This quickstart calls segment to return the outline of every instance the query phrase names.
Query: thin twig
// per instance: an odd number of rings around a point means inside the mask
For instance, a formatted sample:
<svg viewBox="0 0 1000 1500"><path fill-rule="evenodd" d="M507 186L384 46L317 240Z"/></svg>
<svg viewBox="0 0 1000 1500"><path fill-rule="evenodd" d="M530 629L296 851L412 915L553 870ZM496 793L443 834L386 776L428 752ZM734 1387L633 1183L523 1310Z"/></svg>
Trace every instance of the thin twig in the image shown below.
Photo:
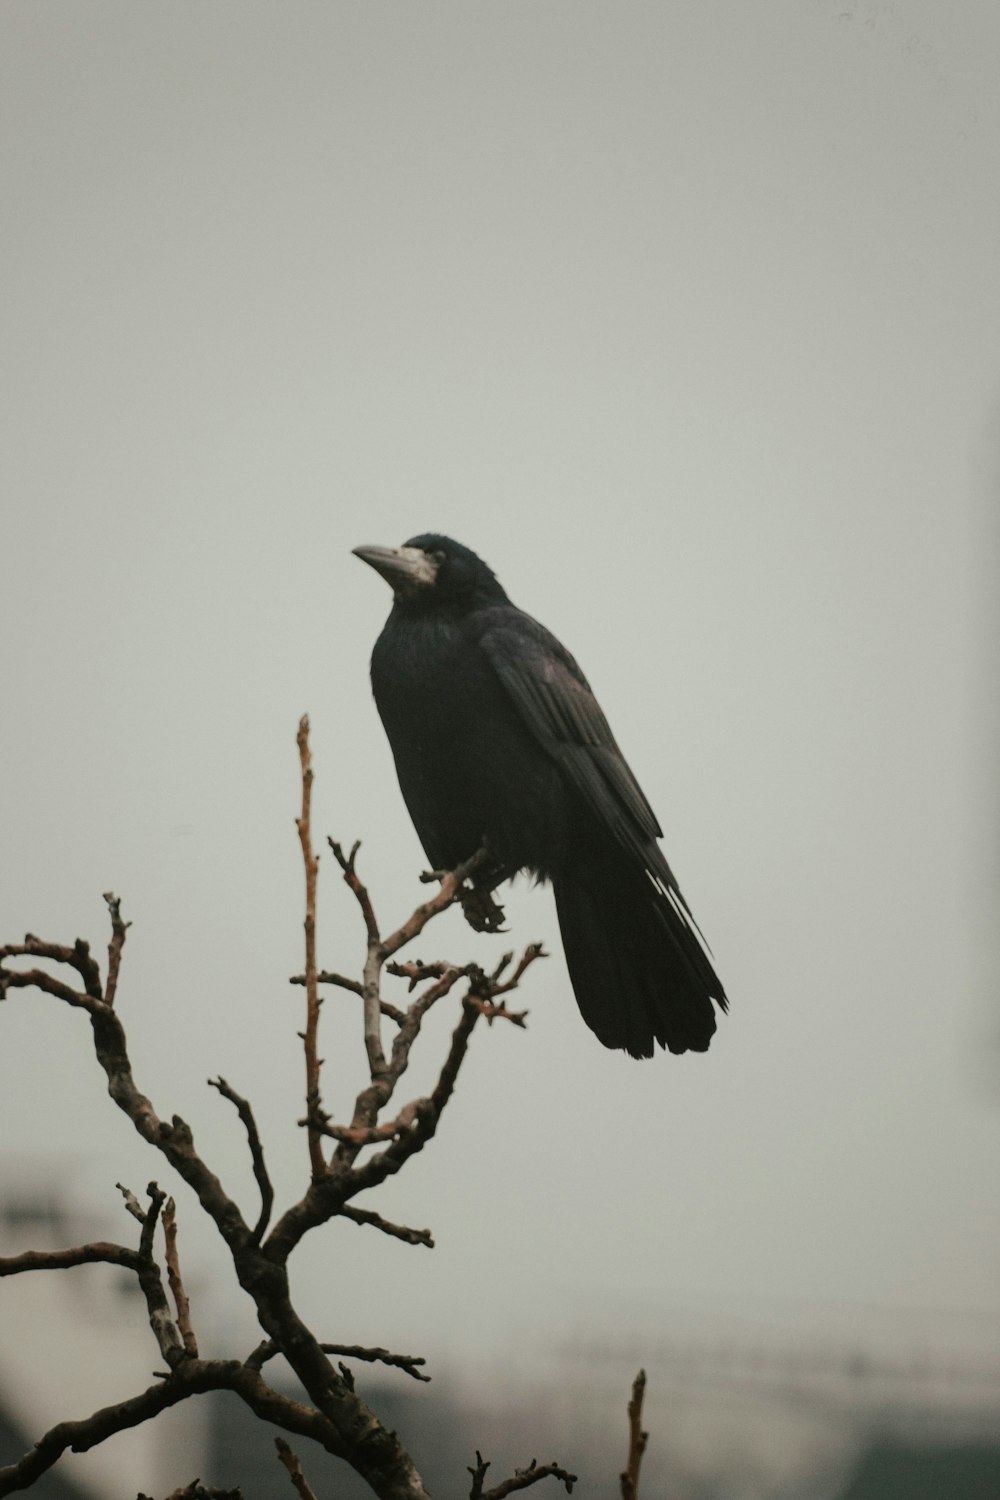
<svg viewBox="0 0 1000 1500"><path fill-rule="evenodd" d="M261 1211L253 1233L254 1244L259 1244L267 1227L273 1206L274 1194L265 1162L262 1144L251 1107L248 1101L234 1091L221 1076L216 1079L208 1079L209 1085L217 1089L221 1095L235 1106L246 1129L254 1174L261 1196Z"/></svg>
<svg viewBox="0 0 1000 1500"><path fill-rule="evenodd" d="M123 1197L127 1211L144 1226L146 1219L146 1211L142 1208L134 1194L121 1183L116 1183L116 1187Z"/></svg>
<svg viewBox="0 0 1000 1500"><path fill-rule="evenodd" d="M494 1020L504 1020L521 1029L526 1029L528 1011L510 1011L502 1001L498 1006L471 995L466 1003L476 1005L483 1018L491 1025Z"/></svg>
<svg viewBox="0 0 1000 1500"><path fill-rule="evenodd" d="M439 892L430 900L418 906L404 923L382 942L383 960L387 959L419 935L429 921L455 903L466 880L484 863L488 856L485 848L480 848L468 859L456 867L453 871L435 872L431 878L440 880Z"/></svg>
<svg viewBox="0 0 1000 1500"><path fill-rule="evenodd" d="M548 957L541 943L531 943L525 949L512 974L505 980L500 980L500 975L511 961L513 955L505 955L490 977L490 995L491 999L517 988L527 968L538 959Z"/></svg>
<svg viewBox="0 0 1000 1500"><path fill-rule="evenodd" d="M160 1270L153 1256L153 1246L155 1229L167 1196L154 1181L147 1188L150 1204L144 1215L140 1240L137 1271L139 1283L146 1302L149 1323L163 1358L171 1370L187 1357L184 1343L172 1316L162 1282ZM122 1188L127 1207L133 1212L134 1196Z"/></svg>
<svg viewBox="0 0 1000 1500"><path fill-rule="evenodd" d="M516 1471L514 1476L484 1493L483 1500L503 1500L503 1497L520 1490L525 1489L544 1479L552 1477L562 1484L570 1494L579 1478L554 1462L538 1466L534 1460L526 1470Z"/></svg>
<svg viewBox="0 0 1000 1500"><path fill-rule="evenodd" d="M85 1264L106 1263L121 1266L134 1271L138 1269L138 1253L134 1250L108 1242L95 1242L81 1246L52 1251L28 1251L12 1257L0 1257L0 1277L35 1270L62 1270Z"/></svg>
<svg viewBox="0 0 1000 1500"><path fill-rule="evenodd" d="M411 993L417 985L433 978L440 978L450 966L446 961L434 961L429 963L419 959L405 962L388 961L385 966L387 972L396 977L404 977L408 979L408 989Z"/></svg>
<svg viewBox="0 0 1000 1500"><path fill-rule="evenodd" d="M290 1475L292 1485L302 1500L318 1500L314 1492L309 1485L304 1476L299 1458L282 1438L276 1436L275 1443L279 1459Z"/></svg>
<svg viewBox="0 0 1000 1500"><path fill-rule="evenodd" d="M371 1226L390 1236L415 1245L423 1245L429 1248L434 1248L434 1240L430 1230L422 1229L414 1229L396 1224L385 1219L377 1213L357 1208L352 1205L345 1205L341 1211L341 1216L361 1225Z"/></svg>
<svg viewBox="0 0 1000 1500"><path fill-rule="evenodd" d="M290 1432L314 1438L329 1452L346 1458L346 1448L330 1421L316 1410L277 1393L266 1384L259 1372L234 1360L204 1361L184 1361L164 1380L159 1380L135 1396L96 1411L87 1418L60 1422L43 1435L18 1461L0 1469L0 1497L28 1488L67 1451L87 1452L115 1434L134 1427L195 1394L216 1390L233 1390L258 1417Z"/></svg>
<svg viewBox="0 0 1000 1500"><path fill-rule="evenodd" d="M324 1122L322 1128L325 1136L355 1147L361 1147L395 1139L414 1127L420 1116L430 1107L427 1099L416 1099L404 1106L396 1118L371 1126L342 1126Z"/></svg>
<svg viewBox="0 0 1000 1500"><path fill-rule="evenodd" d="M316 975L316 890L318 859L313 849L311 837L311 799L313 776L309 743L309 718L304 714L299 723L297 738L300 759L302 790L301 816L296 820L304 863L306 892L305 939L305 971L307 998L307 1014L304 1038L306 1070L306 1094L307 1114L311 1120L319 1107L320 1095L319 1079L320 1069L317 1047L319 1008ZM313 1181L321 1180L326 1170L321 1136L310 1123L308 1130L308 1148Z"/></svg>
<svg viewBox="0 0 1000 1500"><path fill-rule="evenodd" d="M139 1248L140 1258L151 1261L153 1257L153 1247L155 1230L166 1195L155 1182L150 1182L147 1188L150 1204L143 1217L143 1224Z"/></svg>
<svg viewBox="0 0 1000 1500"><path fill-rule="evenodd" d="M108 905L112 927L112 937L109 943L108 976L104 994L105 1003L109 1006L114 1006L121 963L122 951L126 937L127 928L132 924L123 921L120 914L120 900L111 892L105 892L103 898Z"/></svg>
<svg viewBox="0 0 1000 1500"><path fill-rule="evenodd" d="M364 986L362 982L336 972L325 970L319 970L316 977L318 985L326 984L346 990L360 997L364 997ZM380 1004L381 1014L401 1025L405 1019L405 1012L381 999ZM292 975L289 980L290 984L305 985L305 975Z"/></svg>
<svg viewBox="0 0 1000 1500"><path fill-rule="evenodd" d="M423 1357L396 1354L384 1348L325 1343L321 1345L324 1352L367 1362L383 1364L392 1368L398 1368L419 1382L429 1382L431 1377L421 1372L420 1368L427 1362Z"/></svg>
<svg viewBox="0 0 1000 1500"><path fill-rule="evenodd" d="M45 971L37 970L22 971L2 969L0 973L0 999L4 999L9 988L35 988L52 995L75 1007L83 1008L92 1012L95 1004L93 997L75 990L70 986Z"/></svg>
<svg viewBox="0 0 1000 1500"><path fill-rule="evenodd" d="M637 1500L640 1465L648 1440L649 1433L642 1430L641 1419L646 1380L645 1370L640 1369L632 1385L631 1397L628 1403L629 1443L627 1466L620 1476L622 1500Z"/></svg>
<svg viewBox="0 0 1000 1500"><path fill-rule="evenodd" d="M468 1471L472 1477L469 1500L500 1500L512 1493L529 1487L549 1477L556 1478L571 1493L578 1477L570 1473L554 1462L540 1466L534 1459L526 1469L515 1471L515 1475L488 1491L484 1490L485 1477L490 1465L477 1450L475 1467L469 1467Z"/></svg>
<svg viewBox="0 0 1000 1500"><path fill-rule="evenodd" d="M423 1357L397 1354L384 1348L324 1342L319 1346L324 1353L380 1364L399 1369L418 1381L429 1382L431 1377L419 1371L426 1361ZM247 1358L244 1364L247 1368L258 1371L271 1359L282 1352L273 1340L262 1340Z"/></svg>
<svg viewBox="0 0 1000 1500"><path fill-rule="evenodd" d="M348 855L344 855L342 846L328 835L328 843L341 868L345 881L354 894L360 906L369 942L379 943L380 939L379 929L369 892L358 876L355 868L357 855L361 845L360 839L355 841Z"/></svg>
<svg viewBox="0 0 1000 1500"><path fill-rule="evenodd" d="M165 1242L165 1257L168 1279L177 1315L177 1323L181 1336L185 1353L190 1358L197 1358L199 1352L190 1317L190 1306L180 1271L177 1246L176 1211L174 1198L169 1196L163 1207L162 1218Z"/></svg>
<svg viewBox="0 0 1000 1500"><path fill-rule="evenodd" d="M89 944L79 937L72 946L50 943L38 938L33 934L27 933L22 944L11 944L0 947L0 964L8 957L32 956L67 965L76 970L82 980L86 996L93 1000L101 1000L103 996L98 965L91 955Z"/></svg>

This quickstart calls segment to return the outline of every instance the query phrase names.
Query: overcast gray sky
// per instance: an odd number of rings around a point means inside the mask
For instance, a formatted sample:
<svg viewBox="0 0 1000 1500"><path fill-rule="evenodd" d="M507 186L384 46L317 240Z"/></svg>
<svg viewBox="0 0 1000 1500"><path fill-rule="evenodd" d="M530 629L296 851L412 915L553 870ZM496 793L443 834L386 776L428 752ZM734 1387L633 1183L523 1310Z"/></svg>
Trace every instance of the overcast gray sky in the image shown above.
<svg viewBox="0 0 1000 1500"><path fill-rule="evenodd" d="M802 1333L829 1306L994 1333L1000 1313L994 819L988 650L1000 400L998 8L984 0L779 0L677 5L505 0L503 4L7 3L1 13L3 715L0 891L3 937L107 938L101 891L116 890L132 923L119 995L139 1082L161 1113L182 1113L214 1168L256 1210L240 1128L204 1079L221 1073L253 1101L282 1198L304 1187L300 1058L301 872L295 833L298 715L312 715L317 834L364 840L361 866L386 924L417 901L422 864L369 691L366 662L390 595L349 549L441 529L483 553L517 603L546 622L579 658L667 832L665 848L714 951L733 1006L707 1056L638 1063L603 1050L577 1018L549 893L520 886L507 904L514 942L543 939L553 955L525 984L531 1029L482 1032L436 1143L382 1195L383 1212L436 1232L432 1255L344 1226L313 1235L296 1259L296 1296L328 1336L489 1360L516 1331L526 1358L560 1330L634 1326L692 1308L787 1319ZM130 1234L112 1185L164 1174L106 1098L83 1017L17 993L0 1013L1 1174L57 1170L108 1239ZM360 1029L347 999L326 1006L327 1104L343 1113L360 1079ZM328 858L321 867L320 961L357 968L362 932ZM417 951L488 962L501 948L449 916ZM183 1194L180 1232L204 1278L223 1260ZM415 1092L433 1076L452 1019L443 1006L412 1076ZM249 1348L252 1319L232 1306L218 1338Z"/></svg>

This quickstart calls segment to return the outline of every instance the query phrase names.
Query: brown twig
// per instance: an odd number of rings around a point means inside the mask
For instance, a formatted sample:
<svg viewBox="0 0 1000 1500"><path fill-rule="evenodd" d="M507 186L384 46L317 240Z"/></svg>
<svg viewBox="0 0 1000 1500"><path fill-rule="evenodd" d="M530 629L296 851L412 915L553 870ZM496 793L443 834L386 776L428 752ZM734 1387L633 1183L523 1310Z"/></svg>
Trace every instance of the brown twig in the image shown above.
<svg viewBox="0 0 1000 1500"><path fill-rule="evenodd" d="M279 1459L290 1475L292 1485L302 1500L318 1500L304 1476L300 1461L297 1456L283 1439L276 1437L275 1443Z"/></svg>
<svg viewBox="0 0 1000 1500"><path fill-rule="evenodd" d="M164 1380L159 1380L138 1395L98 1410L87 1418L61 1422L46 1432L19 1461L0 1469L0 1498L29 1487L67 1451L86 1452L119 1432L138 1425L191 1396L214 1390L232 1390L263 1420L271 1422L288 1431L316 1439L328 1451L343 1458L349 1456L334 1427L320 1412L278 1394L267 1385L258 1371L236 1361L213 1361L191 1360L181 1364Z"/></svg>
<svg viewBox="0 0 1000 1500"><path fill-rule="evenodd" d="M91 1010L94 998L75 990L64 982L42 970L12 970L2 969L0 973L0 999L5 998L8 990L14 988L35 988L52 995L75 1007ZM17 949L7 948L7 956L16 956L20 944Z"/></svg>
<svg viewBox="0 0 1000 1500"><path fill-rule="evenodd" d="M384 1348L372 1348L356 1345L330 1344L325 1343L320 1346L327 1353L371 1363L379 1363L392 1368L397 1368L420 1382L429 1382L431 1377L423 1373L420 1368L427 1363L423 1357L396 1354Z"/></svg>
<svg viewBox="0 0 1000 1500"><path fill-rule="evenodd" d="M133 1193L121 1183L116 1183L116 1187L123 1197L126 1209L139 1223L145 1225L146 1219L146 1211L141 1206Z"/></svg>
<svg viewBox="0 0 1000 1500"><path fill-rule="evenodd" d="M154 1181L147 1188L150 1204L143 1217L138 1256L137 1276L147 1305L148 1319L162 1356L170 1369L174 1369L186 1356L185 1346L171 1313L163 1287L161 1273L153 1255L155 1229L167 1196ZM121 1187L129 1211L134 1213L135 1196Z"/></svg>
<svg viewBox="0 0 1000 1500"><path fill-rule="evenodd" d="M33 956L72 967L79 975L83 983L85 995L90 999L101 1000L103 996L98 965L91 955L89 944L79 937L71 947L47 942L28 932L22 944L11 944L0 947L0 966L9 957ZM0 983L16 985L21 977L17 972L5 971L0 977ZM37 984L35 970L28 983ZM77 993L64 986L72 994ZM39 983L38 988L46 988ZM60 993L52 989L50 993Z"/></svg>
<svg viewBox="0 0 1000 1500"><path fill-rule="evenodd" d="M453 1033L450 1047L435 1087L428 1099L414 1102L420 1106L415 1110L410 1128L395 1138L385 1151L376 1154L358 1166L353 1166L347 1184L345 1198L369 1188L398 1172L407 1159L420 1151L435 1134L442 1113L450 1099L474 1028L481 1016L505 1019L523 1027L524 1016L493 1005L487 997L496 993L494 981L476 970L462 1004L462 1016ZM363 1125L377 1116L378 1098L374 1083L372 1089L361 1093L355 1112L354 1125ZM406 1067L409 1048L404 1042L404 1027L396 1041L400 1044L397 1078ZM350 1159L360 1148L341 1143L335 1158ZM520 973L543 952L539 945L532 945L532 951L519 966ZM452 976L452 982L466 972L451 970L431 987L436 988ZM410 1008L412 1013L427 1000L427 991ZM391 1078L386 1094L390 1094L396 1078ZM507 987L514 988L515 979Z"/></svg>
<svg viewBox="0 0 1000 1500"><path fill-rule="evenodd" d="M494 999L498 996L509 992L518 987L520 981L528 967L537 960L548 956L541 943L531 943L525 949L513 972L505 981L500 976L512 960L513 954L505 954L490 977L489 999Z"/></svg>
<svg viewBox="0 0 1000 1500"><path fill-rule="evenodd" d="M434 1240L430 1230L422 1229L414 1229L396 1224L385 1219L379 1214L372 1211L360 1209L348 1204L342 1208L340 1216L358 1224L374 1227L391 1237L399 1239L407 1243L434 1248Z"/></svg>
<svg viewBox="0 0 1000 1500"><path fill-rule="evenodd" d="M404 977L408 979L408 990L411 994L416 985L432 978L440 978L451 967L446 961L435 961L430 963L417 959L418 960L400 962L388 961L385 966L387 972L395 977Z"/></svg>
<svg viewBox="0 0 1000 1500"><path fill-rule="evenodd" d="M236 1093L221 1076L215 1080L208 1079L209 1085L217 1089L221 1095L235 1106L246 1129L254 1174L261 1196L261 1211L253 1232L254 1243L259 1244L267 1227L272 1212L274 1197L273 1189L265 1163L263 1149L253 1113L248 1101Z"/></svg>
<svg viewBox="0 0 1000 1500"><path fill-rule="evenodd" d="M416 1099L403 1106L396 1118L371 1126L341 1126L329 1123L323 1123L323 1133L333 1139L354 1147L360 1147L392 1140L412 1129L428 1106L428 1100Z"/></svg>
<svg viewBox="0 0 1000 1500"><path fill-rule="evenodd" d="M648 1440L649 1433L642 1430L641 1421L642 1407L646 1383L646 1372L641 1369L635 1378L627 1408L629 1427L629 1446L626 1470L620 1476L622 1500L637 1500L640 1465Z"/></svg>
<svg viewBox="0 0 1000 1500"><path fill-rule="evenodd" d="M397 1018L399 1031L393 1042L390 1060L386 1059L381 1036L380 1019L385 1010L380 991L382 970L389 958L421 932L430 920L453 903L465 879L477 868L485 856L482 850L452 872L439 873L441 885L436 896L417 907L406 921L387 938L382 939L366 887L362 883L356 869L357 841L347 856L337 841L329 840L331 848L361 908L366 927L367 945L363 984L365 1044L369 1062L371 1084L359 1093L350 1126L327 1129L324 1121L324 1133L351 1132L340 1136L331 1163L331 1170L338 1176L350 1170L362 1145L371 1143L366 1133L376 1129L379 1111L389 1102L398 1081L408 1064L409 1054L426 1010L471 969L442 966L442 976ZM342 1197L353 1196L353 1186Z"/></svg>
<svg viewBox="0 0 1000 1500"><path fill-rule="evenodd" d="M388 937L382 938L367 889L356 873L356 858L360 843L356 842L346 857L341 846L330 838L330 846L361 909L367 932L367 951L363 982L364 1014L364 1035L372 1082L376 1084L385 1077L387 1066L381 1038L380 1019L383 1012L380 985L381 971L387 960L420 933L430 920L456 901L465 881L486 859L485 850L480 850L452 872L436 872L434 878L440 879L440 889L432 899L419 905L402 925ZM368 1119L359 1123L371 1124L373 1120Z"/></svg>
<svg viewBox="0 0 1000 1500"><path fill-rule="evenodd" d="M356 841L346 857L340 844L330 838L328 842L341 868L345 880L358 902L365 924L367 939L367 951L362 984L364 1040L372 1083L383 1076L386 1066L381 1037L380 1019L381 1015L380 972L384 957L378 924L367 888L357 874L355 862L361 841Z"/></svg>
<svg viewBox="0 0 1000 1500"><path fill-rule="evenodd" d="M393 1067L399 1076L405 1070L410 1051L420 1030L424 1018L433 1005L449 993L461 979L475 976L480 972L475 964L460 966L444 963L433 967L441 969L433 983L427 985L408 1007L398 1035L393 1042L392 1053Z"/></svg>
<svg viewBox="0 0 1000 1500"><path fill-rule="evenodd" d="M360 839L355 841L348 855L344 855L342 846L328 835L328 843L342 871L345 882L355 895L361 910L369 943L376 943L380 941L379 929L372 902L367 888L361 881L356 872L356 858L361 845Z"/></svg>
<svg viewBox="0 0 1000 1500"><path fill-rule="evenodd" d="M318 985L328 984L348 991L360 997L364 997L364 986L362 982L332 971L319 970L316 977ZM382 999L380 1003L381 1014L399 1024L405 1020L405 1012ZM297 985L305 985L305 975L290 976L289 983Z"/></svg>
<svg viewBox="0 0 1000 1500"><path fill-rule="evenodd" d="M111 892L106 892L103 898L108 905L112 926L112 934L108 950L108 976L104 994L105 1003L110 1007L114 1005L121 963L122 951L126 937L127 928L132 924L123 921L120 914L120 900Z"/></svg>
<svg viewBox="0 0 1000 1500"><path fill-rule="evenodd" d="M155 1182L150 1182L147 1188L150 1204L143 1216L139 1250L140 1259L152 1260L155 1230L166 1195ZM128 1194L126 1200L134 1199L134 1195Z"/></svg>
<svg viewBox="0 0 1000 1500"><path fill-rule="evenodd" d="M181 1336L185 1355L189 1358L197 1358L199 1350L190 1317L190 1306L180 1271L177 1244L176 1215L175 1200L169 1196L163 1206L162 1219L165 1242L165 1257L168 1279L177 1316L177 1323Z"/></svg>
<svg viewBox="0 0 1000 1500"><path fill-rule="evenodd" d="M458 900L460 891L466 881L487 860L487 851L481 847L469 858L456 867L453 871L435 872L429 878L440 880L440 890L429 901L418 906L407 920L394 932L382 941L383 960L390 958L422 932L427 923Z"/></svg>
<svg viewBox="0 0 1000 1500"><path fill-rule="evenodd" d="M488 1491L483 1488L486 1474L491 1464L476 1451L476 1466L467 1469L471 1476L470 1500L501 1500L509 1494L529 1487L552 1476L565 1486L567 1493L571 1493L578 1477L570 1473L556 1463L540 1465L533 1459L527 1469L515 1471L515 1475Z"/></svg>
<svg viewBox="0 0 1000 1500"><path fill-rule="evenodd" d="M481 1000L474 996L470 996L468 1003L476 1005L483 1018L491 1025L494 1020L504 1020L521 1029L526 1029L528 1011L509 1011L503 1002L497 1005Z"/></svg>
<svg viewBox="0 0 1000 1500"><path fill-rule="evenodd" d="M95 1242L81 1246L52 1251L28 1251L12 1257L0 1257L0 1277L34 1270L62 1270L85 1264L100 1263L114 1264L134 1271L138 1269L138 1253L132 1249L105 1242Z"/></svg>
<svg viewBox="0 0 1000 1500"><path fill-rule="evenodd" d="M420 1372L419 1368L427 1363L423 1357L396 1354L384 1348L323 1342L320 1346L324 1353L376 1363L399 1369L418 1381L429 1382L431 1377ZM264 1340L254 1349L245 1362L247 1368L259 1371L265 1363L281 1352L273 1340Z"/></svg>
<svg viewBox="0 0 1000 1500"><path fill-rule="evenodd" d="M319 1008L316 973L316 888L319 857L314 853L311 836L311 796L314 776L309 745L309 719L303 714L299 724L297 738L300 761L302 789L301 816L296 819L305 871L306 898L305 933L305 977L307 997L307 1016L304 1037L306 1068L306 1100L308 1116L311 1122L320 1108L320 1064L317 1047ZM313 1181L319 1180L326 1172L321 1136L310 1122L308 1129L308 1148Z"/></svg>
<svg viewBox="0 0 1000 1500"><path fill-rule="evenodd" d="M350 977L341 975L333 971L321 970L317 972L317 984L328 984L345 989L360 997L363 993L363 986L361 982ZM304 976L292 976L290 982L294 984L301 984L305 982Z"/></svg>

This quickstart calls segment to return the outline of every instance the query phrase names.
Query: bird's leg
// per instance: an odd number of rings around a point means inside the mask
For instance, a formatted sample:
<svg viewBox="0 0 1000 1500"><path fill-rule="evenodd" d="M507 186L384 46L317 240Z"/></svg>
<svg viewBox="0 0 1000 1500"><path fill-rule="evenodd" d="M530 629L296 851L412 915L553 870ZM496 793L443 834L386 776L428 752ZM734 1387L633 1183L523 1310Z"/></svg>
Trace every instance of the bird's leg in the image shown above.
<svg viewBox="0 0 1000 1500"><path fill-rule="evenodd" d="M505 914L503 908L493 900L491 888L476 884L470 885L466 884L460 890L458 895L466 920L475 931L495 933L505 931L503 924Z"/></svg>
<svg viewBox="0 0 1000 1500"><path fill-rule="evenodd" d="M486 854L486 860L473 872L470 882L464 882L458 894L466 920L475 931L494 933L504 931L504 910L493 898L493 891L513 873L506 869L499 860L489 858L487 844L484 838L482 847Z"/></svg>
<svg viewBox="0 0 1000 1500"><path fill-rule="evenodd" d="M490 860L485 838L473 859L464 863L468 873L455 893L467 920L475 931L495 933L503 931L504 909L492 899L492 891L514 873L496 859ZM420 874L421 883L443 880L446 876L457 872L437 868Z"/></svg>

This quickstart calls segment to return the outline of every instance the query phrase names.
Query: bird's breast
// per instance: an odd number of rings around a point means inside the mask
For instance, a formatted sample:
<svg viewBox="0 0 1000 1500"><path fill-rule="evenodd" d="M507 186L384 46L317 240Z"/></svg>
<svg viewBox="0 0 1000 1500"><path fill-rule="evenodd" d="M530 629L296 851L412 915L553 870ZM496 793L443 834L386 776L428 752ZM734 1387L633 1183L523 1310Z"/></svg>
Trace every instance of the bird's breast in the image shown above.
<svg viewBox="0 0 1000 1500"><path fill-rule="evenodd" d="M402 626L391 617L372 654L372 682L375 699L393 753L401 790L424 850L434 867L452 867L475 851L485 836L494 855L511 871L524 867L542 875L550 874L564 841L565 789L555 763L541 747L523 721L478 643L448 621L411 621Z"/></svg>

